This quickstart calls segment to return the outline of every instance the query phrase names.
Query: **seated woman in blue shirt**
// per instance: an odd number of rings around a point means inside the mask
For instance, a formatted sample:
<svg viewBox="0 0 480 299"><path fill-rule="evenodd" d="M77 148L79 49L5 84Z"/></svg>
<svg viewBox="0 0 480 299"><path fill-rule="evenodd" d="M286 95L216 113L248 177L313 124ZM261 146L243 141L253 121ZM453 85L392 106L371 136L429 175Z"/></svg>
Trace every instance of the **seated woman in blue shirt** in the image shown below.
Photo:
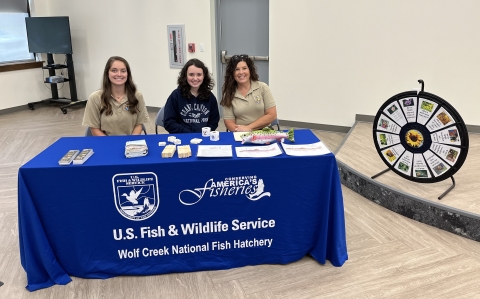
<svg viewBox="0 0 480 299"><path fill-rule="evenodd" d="M209 127L213 131L217 128L220 117L216 98L211 91L214 85L207 68L204 63L197 59L190 59L182 69L177 80L178 88L171 93L164 108L164 127L170 133L184 133L201 132L203 127Z"/></svg>

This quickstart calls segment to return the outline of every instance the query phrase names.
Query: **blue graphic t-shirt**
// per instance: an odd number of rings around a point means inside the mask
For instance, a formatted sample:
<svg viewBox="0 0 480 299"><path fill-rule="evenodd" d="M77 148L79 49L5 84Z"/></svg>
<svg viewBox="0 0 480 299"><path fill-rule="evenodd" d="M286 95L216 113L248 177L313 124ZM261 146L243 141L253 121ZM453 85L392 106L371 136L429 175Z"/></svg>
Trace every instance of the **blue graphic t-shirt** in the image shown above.
<svg viewBox="0 0 480 299"><path fill-rule="evenodd" d="M183 97L179 89L175 89L169 97L165 106L164 123L164 127L170 134L177 133L184 133L201 132L203 127L210 127L213 132L217 128L220 117L216 98L210 91L210 96L208 100L200 100L199 98L192 95L190 99Z"/></svg>

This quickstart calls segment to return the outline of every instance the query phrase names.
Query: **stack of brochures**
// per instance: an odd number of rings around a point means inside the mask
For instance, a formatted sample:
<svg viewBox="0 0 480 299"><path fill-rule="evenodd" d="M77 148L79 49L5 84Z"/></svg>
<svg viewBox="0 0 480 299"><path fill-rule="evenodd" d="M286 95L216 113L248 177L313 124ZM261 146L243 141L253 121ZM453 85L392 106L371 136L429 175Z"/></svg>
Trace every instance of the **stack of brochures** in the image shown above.
<svg viewBox="0 0 480 299"><path fill-rule="evenodd" d="M130 141L126 142L125 152L125 156L128 158L146 156L148 153L148 148L145 140L138 140L134 141Z"/></svg>
<svg viewBox="0 0 480 299"><path fill-rule="evenodd" d="M94 154L93 149L83 149L73 160L73 164L84 164L87 159Z"/></svg>
<svg viewBox="0 0 480 299"><path fill-rule="evenodd" d="M58 161L59 165L70 165L72 162L76 157L79 153L79 150L70 150Z"/></svg>

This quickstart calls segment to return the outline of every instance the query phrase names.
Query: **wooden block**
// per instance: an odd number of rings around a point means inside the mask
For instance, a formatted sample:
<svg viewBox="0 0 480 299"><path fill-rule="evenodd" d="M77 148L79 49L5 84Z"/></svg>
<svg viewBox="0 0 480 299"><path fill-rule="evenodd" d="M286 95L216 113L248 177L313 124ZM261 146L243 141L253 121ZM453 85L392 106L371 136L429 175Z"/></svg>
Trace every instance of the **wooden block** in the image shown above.
<svg viewBox="0 0 480 299"><path fill-rule="evenodd" d="M178 146L178 157L181 158L186 158L191 156L192 155L190 146L189 145L185 145L183 146Z"/></svg>
<svg viewBox="0 0 480 299"><path fill-rule="evenodd" d="M176 146L174 145L167 145L162 152L162 158L172 158L176 150Z"/></svg>

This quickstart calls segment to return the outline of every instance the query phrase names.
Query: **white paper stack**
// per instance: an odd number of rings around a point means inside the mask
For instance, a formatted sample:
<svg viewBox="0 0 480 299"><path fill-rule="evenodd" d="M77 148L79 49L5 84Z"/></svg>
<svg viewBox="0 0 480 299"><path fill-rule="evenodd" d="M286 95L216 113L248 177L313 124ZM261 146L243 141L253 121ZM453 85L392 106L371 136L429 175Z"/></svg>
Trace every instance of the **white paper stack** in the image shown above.
<svg viewBox="0 0 480 299"><path fill-rule="evenodd" d="M128 158L146 156L148 153L148 148L145 140L138 140L134 141L130 141L126 142L125 152L125 156Z"/></svg>

